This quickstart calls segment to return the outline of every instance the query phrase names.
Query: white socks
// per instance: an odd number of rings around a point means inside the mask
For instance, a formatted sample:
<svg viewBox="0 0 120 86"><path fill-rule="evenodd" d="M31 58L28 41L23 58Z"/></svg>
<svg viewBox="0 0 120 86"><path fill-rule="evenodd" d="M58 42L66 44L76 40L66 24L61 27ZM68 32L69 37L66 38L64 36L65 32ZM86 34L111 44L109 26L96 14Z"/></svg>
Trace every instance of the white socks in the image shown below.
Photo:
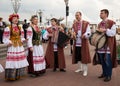
<svg viewBox="0 0 120 86"><path fill-rule="evenodd" d="M78 65L78 69L75 71L76 73L84 71L83 70L82 64L79 60Z"/></svg>
<svg viewBox="0 0 120 86"><path fill-rule="evenodd" d="M88 69L87 64L83 64L83 76L87 76L88 72Z"/></svg>
<svg viewBox="0 0 120 86"><path fill-rule="evenodd" d="M74 72L78 73L79 72L83 72L83 76L87 76L88 72L88 69L87 64L82 64L79 60L78 65L78 69Z"/></svg>

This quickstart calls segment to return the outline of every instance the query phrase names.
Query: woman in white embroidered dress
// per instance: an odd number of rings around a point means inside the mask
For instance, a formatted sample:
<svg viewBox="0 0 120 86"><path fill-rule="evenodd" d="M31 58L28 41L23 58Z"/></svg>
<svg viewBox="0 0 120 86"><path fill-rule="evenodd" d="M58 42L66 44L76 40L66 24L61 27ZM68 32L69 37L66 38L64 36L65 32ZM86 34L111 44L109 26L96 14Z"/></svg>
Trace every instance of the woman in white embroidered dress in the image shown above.
<svg viewBox="0 0 120 86"><path fill-rule="evenodd" d="M23 45L24 40L25 42L24 36L24 32L22 28L23 27L18 26L18 23L19 15L15 14L13 14L9 16L9 20L11 24L11 25L5 28L3 36L3 40L4 44L7 44L8 46L7 56L6 59L5 74L5 80L17 80L24 76L25 74L25 67L29 66L28 65L28 63L26 58L25 51Z"/></svg>
<svg viewBox="0 0 120 86"><path fill-rule="evenodd" d="M45 73L46 65L45 59L44 57L44 53L42 45L42 34L40 28L38 26L38 17L35 15L34 14L31 18L31 24L29 28L28 27L27 32L28 46L29 50L28 57L28 61L30 65L29 65L28 69L28 73L31 74L32 77L35 77L41 75L39 74L43 74Z"/></svg>

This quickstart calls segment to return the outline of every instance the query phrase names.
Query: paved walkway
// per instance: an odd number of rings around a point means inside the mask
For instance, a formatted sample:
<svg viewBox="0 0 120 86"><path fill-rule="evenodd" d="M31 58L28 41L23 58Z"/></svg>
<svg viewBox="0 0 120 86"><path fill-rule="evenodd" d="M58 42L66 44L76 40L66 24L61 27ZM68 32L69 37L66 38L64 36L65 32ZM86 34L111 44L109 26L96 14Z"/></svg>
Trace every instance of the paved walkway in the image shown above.
<svg viewBox="0 0 120 86"><path fill-rule="evenodd" d="M0 86L120 86L120 66L118 66L115 70L114 68L113 73L112 80L109 82L103 82L103 79L99 79L97 78L101 73L101 66L97 65L99 66L94 66L91 64L89 64L89 72L87 77L83 77L82 74L83 73L77 73L73 72L77 69L77 65L74 65L70 63L72 62L71 59L72 59L69 53L70 53L69 48L69 46L66 50L65 48L66 63L67 67L66 70L68 71L64 73L57 71L58 72L53 72L53 71L49 69L50 70L47 70L46 74L42 76L35 78L33 78L28 75L24 78L20 80L13 82L8 82L4 81L4 73L1 73L0 76ZM0 62L3 66L5 62L5 59L0 59ZM93 56L94 50L92 49L95 49L91 47L90 52L91 50L91 56ZM44 44L45 49L46 49L46 45Z"/></svg>

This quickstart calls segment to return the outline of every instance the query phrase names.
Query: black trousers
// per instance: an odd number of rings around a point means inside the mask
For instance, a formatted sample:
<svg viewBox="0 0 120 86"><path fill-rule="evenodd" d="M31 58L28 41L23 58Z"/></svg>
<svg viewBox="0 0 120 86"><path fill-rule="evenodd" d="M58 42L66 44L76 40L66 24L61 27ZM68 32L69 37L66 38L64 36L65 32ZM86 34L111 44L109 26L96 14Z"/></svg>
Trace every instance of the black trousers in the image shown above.
<svg viewBox="0 0 120 86"><path fill-rule="evenodd" d="M0 43L3 43L3 33L4 31L0 29Z"/></svg>
<svg viewBox="0 0 120 86"><path fill-rule="evenodd" d="M73 45L73 39L70 39L70 45Z"/></svg>
<svg viewBox="0 0 120 86"><path fill-rule="evenodd" d="M75 47L75 63L78 63L76 62L81 61L81 47Z"/></svg>
<svg viewBox="0 0 120 86"><path fill-rule="evenodd" d="M73 44L73 39L70 39L70 48L71 46L70 51L71 55L73 52L73 48L72 50Z"/></svg>
<svg viewBox="0 0 120 86"><path fill-rule="evenodd" d="M56 51L54 51L54 68L58 68L58 52Z"/></svg>

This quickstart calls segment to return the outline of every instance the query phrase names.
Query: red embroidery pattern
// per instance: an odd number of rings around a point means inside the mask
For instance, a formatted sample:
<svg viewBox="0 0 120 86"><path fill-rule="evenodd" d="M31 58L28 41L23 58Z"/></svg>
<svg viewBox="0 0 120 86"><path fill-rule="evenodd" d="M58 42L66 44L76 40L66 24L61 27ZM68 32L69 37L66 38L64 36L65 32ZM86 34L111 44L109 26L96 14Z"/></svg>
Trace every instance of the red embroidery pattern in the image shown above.
<svg viewBox="0 0 120 86"><path fill-rule="evenodd" d="M32 31L27 31L27 35L29 35L29 37L32 33Z"/></svg>
<svg viewBox="0 0 120 86"><path fill-rule="evenodd" d="M25 55L21 55L19 56L7 56L7 61L20 61L26 59L26 56Z"/></svg>
<svg viewBox="0 0 120 86"><path fill-rule="evenodd" d="M22 51L20 52L6 52L9 54L20 54L26 51Z"/></svg>
<svg viewBox="0 0 120 86"><path fill-rule="evenodd" d="M8 37L10 35L10 31L4 31L3 35L4 37Z"/></svg>
<svg viewBox="0 0 120 86"><path fill-rule="evenodd" d="M42 57L44 56L35 56L32 58L43 58L41 59L34 59L33 62L35 64L39 64L44 62L46 60Z"/></svg>

